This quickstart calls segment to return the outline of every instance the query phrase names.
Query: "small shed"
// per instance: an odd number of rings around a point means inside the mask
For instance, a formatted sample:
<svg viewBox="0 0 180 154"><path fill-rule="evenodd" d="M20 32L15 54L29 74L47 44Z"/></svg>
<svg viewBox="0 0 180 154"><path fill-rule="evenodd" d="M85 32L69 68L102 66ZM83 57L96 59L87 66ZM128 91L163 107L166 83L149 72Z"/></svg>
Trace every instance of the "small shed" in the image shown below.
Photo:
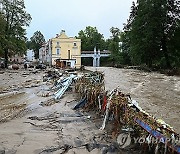
<svg viewBox="0 0 180 154"><path fill-rule="evenodd" d="M63 68L75 68L76 60L77 59L56 59L56 61L55 59L56 67Z"/></svg>

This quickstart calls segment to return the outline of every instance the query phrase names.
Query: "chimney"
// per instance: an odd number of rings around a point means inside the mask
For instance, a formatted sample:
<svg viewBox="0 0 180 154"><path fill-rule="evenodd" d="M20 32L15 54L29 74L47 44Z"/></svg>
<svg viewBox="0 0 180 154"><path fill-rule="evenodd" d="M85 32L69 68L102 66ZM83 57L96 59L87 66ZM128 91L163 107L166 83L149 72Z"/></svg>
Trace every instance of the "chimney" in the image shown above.
<svg viewBox="0 0 180 154"><path fill-rule="evenodd" d="M59 34L56 34L56 38L58 38Z"/></svg>

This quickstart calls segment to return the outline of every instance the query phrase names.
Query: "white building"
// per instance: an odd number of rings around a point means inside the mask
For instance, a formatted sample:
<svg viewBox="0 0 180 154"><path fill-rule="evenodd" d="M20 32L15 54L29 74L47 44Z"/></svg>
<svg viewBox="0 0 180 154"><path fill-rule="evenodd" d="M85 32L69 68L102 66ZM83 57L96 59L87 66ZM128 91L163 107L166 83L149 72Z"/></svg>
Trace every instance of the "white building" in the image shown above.
<svg viewBox="0 0 180 154"><path fill-rule="evenodd" d="M46 64L46 45L45 42L39 50L39 62L44 64L45 62Z"/></svg>
<svg viewBox="0 0 180 154"><path fill-rule="evenodd" d="M33 50L29 50L29 48L26 53L26 58L25 59L30 62L33 62L35 59L34 55L34 51Z"/></svg>
<svg viewBox="0 0 180 154"><path fill-rule="evenodd" d="M48 41L42 45L42 46L39 50L39 62L44 64L51 65L52 64L52 60L51 56L52 58L51 49L51 40Z"/></svg>

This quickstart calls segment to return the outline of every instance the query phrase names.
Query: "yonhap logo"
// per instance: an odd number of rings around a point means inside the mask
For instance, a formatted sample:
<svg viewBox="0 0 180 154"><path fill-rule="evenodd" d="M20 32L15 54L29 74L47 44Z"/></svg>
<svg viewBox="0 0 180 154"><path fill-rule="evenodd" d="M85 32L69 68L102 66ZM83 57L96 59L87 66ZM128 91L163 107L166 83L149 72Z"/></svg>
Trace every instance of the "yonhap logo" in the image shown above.
<svg viewBox="0 0 180 154"><path fill-rule="evenodd" d="M121 133L117 138L117 142L121 148L125 148L131 144L131 142L137 144L135 143L144 144L142 143L153 144L162 143L166 144L169 143L173 146L176 145L180 145L180 140L178 139L174 140L176 139L173 140L169 138L163 138L157 139L159 138L155 138L151 135L146 136L148 137L144 136L138 137L132 137L131 138L130 133Z"/></svg>
<svg viewBox="0 0 180 154"><path fill-rule="evenodd" d="M117 138L117 142L121 148L125 148L131 144L131 140L130 133L124 133L120 134Z"/></svg>

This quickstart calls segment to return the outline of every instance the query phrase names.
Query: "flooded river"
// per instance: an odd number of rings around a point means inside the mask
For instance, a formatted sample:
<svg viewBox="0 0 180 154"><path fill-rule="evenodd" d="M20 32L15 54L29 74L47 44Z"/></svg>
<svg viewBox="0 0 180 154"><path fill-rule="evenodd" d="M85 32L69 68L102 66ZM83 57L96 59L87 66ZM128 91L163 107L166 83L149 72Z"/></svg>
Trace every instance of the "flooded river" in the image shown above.
<svg viewBox="0 0 180 154"><path fill-rule="evenodd" d="M138 70L130 69L121 69L108 67L98 67L100 68L87 67L88 71L89 70L95 71L96 70L104 72L105 76L105 82L106 90L111 90L117 87L119 87L122 91L126 93L130 93L132 98L138 101L140 106L149 113L153 115L158 118L163 119L166 123L170 124L180 135L180 77L174 76L166 76L166 75L154 72L146 72Z"/></svg>

